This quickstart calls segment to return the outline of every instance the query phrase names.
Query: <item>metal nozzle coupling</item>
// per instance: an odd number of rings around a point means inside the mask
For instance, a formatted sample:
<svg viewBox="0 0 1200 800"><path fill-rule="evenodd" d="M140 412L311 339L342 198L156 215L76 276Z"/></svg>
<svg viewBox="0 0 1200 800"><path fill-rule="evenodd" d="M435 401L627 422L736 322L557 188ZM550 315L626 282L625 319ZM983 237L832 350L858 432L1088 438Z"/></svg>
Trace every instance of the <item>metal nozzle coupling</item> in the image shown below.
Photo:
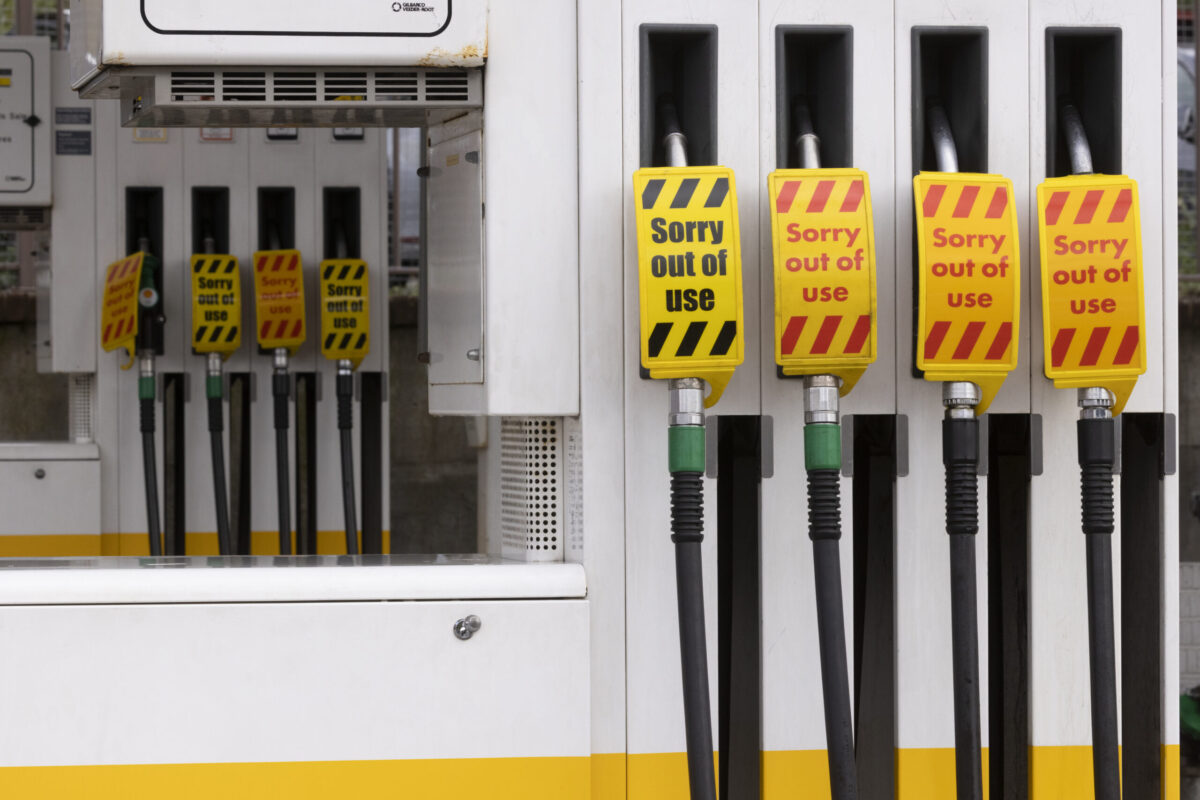
<svg viewBox="0 0 1200 800"><path fill-rule="evenodd" d="M685 378L683 379L670 379L669 384L670 407L669 416L669 426L703 426L705 422L704 405L705 382L701 379L695 378Z"/></svg>
<svg viewBox="0 0 1200 800"><path fill-rule="evenodd" d="M982 393L980 388L977 384L967 381L953 381L943 383L943 404L946 410L946 417L952 419L969 419L975 417L975 410L982 400Z"/></svg>
<svg viewBox="0 0 1200 800"><path fill-rule="evenodd" d="M339 359L337 363L337 375L342 376L353 375L353 363L348 359Z"/></svg>
<svg viewBox="0 0 1200 800"><path fill-rule="evenodd" d="M152 354L144 354L139 357L139 377L144 379L146 378L153 379L155 376L155 356Z"/></svg>
<svg viewBox="0 0 1200 800"><path fill-rule="evenodd" d="M1112 419L1112 411L1115 401L1111 392L1101 387L1079 388L1077 395L1078 406L1081 410L1080 419Z"/></svg>
<svg viewBox="0 0 1200 800"><path fill-rule="evenodd" d="M221 354L217 353L209 353L207 356L207 375L210 377L218 377L222 375L223 367L223 362Z"/></svg>
<svg viewBox="0 0 1200 800"><path fill-rule="evenodd" d="M289 369L290 355L287 348L276 348L274 351L274 369L277 371L286 371Z"/></svg>
<svg viewBox="0 0 1200 800"><path fill-rule="evenodd" d="M804 376L805 424L839 424L839 400L841 379L831 375Z"/></svg>

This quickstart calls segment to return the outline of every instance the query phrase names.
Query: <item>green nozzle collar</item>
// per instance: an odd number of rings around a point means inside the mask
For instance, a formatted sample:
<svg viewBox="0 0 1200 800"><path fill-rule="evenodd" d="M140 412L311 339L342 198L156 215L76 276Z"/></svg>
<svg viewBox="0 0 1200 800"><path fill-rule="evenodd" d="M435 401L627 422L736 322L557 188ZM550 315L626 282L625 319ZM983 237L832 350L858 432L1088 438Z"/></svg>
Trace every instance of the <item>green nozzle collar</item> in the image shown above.
<svg viewBox="0 0 1200 800"><path fill-rule="evenodd" d="M698 426L671 426L669 430L669 468L671 473L690 472L705 473L705 428Z"/></svg>
<svg viewBox="0 0 1200 800"><path fill-rule="evenodd" d="M210 375L206 377L206 398L223 398L223 381L221 375Z"/></svg>
<svg viewBox="0 0 1200 800"><path fill-rule="evenodd" d="M156 399L156 384L154 376L140 376L138 383L138 396L140 400L152 400Z"/></svg>
<svg viewBox="0 0 1200 800"><path fill-rule="evenodd" d="M807 470L840 470L842 465L841 440L840 425L824 423L806 425L804 433L805 447L805 462Z"/></svg>

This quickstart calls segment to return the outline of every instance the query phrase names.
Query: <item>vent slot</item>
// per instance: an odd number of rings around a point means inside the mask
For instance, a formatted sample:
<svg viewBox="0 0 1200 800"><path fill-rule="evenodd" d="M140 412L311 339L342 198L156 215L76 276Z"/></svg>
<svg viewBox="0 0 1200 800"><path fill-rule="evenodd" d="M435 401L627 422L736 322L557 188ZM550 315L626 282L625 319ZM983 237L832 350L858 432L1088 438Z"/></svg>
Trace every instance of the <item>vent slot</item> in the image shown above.
<svg viewBox="0 0 1200 800"><path fill-rule="evenodd" d="M375 100L389 102L418 102L420 90L419 81L419 74L413 70L408 72L383 72L375 74Z"/></svg>
<svg viewBox="0 0 1200 800"><path fill-rule="evenodd" d="M262 72L224 72L222 79L222 101L227 102L262 102L266 100L266 75Z"/></svg>
<svg viewBox="0 0 1200 800"><path fill-rule="evenodd" d="M315 72L277 73L273 77L273 101L278 102L315 102L317 98L317 76Z"/></svg>
<svg viewBox="0 0 1200 800"><path fill-rule="evenodd" d="M368 87L367 74L363 72L329 72L325 74L324 98L326 102L365 102Z"/></svg>
<svg viewBox="0 0 1200 800"><path fill-rule="evenodd" d="M216 87L215 72L190 72L171 72L171 94L173 102L197 102L212 101L216 94Z"/></svg>
<svg viewBox="0 0 1200 800"><path fill-rule="evenodd" d="M503 556L528 561L562 561L564 548L562 538L563 500L562 422L556 418L505 417L500 421L500 512Z"/></svg>
<svg viewBox="0 0 1200 800"><path fill-rule="evenodd" d="M467 71L440 71L426 73L426 101L466 101L469 96L469 83Z"/></svg>

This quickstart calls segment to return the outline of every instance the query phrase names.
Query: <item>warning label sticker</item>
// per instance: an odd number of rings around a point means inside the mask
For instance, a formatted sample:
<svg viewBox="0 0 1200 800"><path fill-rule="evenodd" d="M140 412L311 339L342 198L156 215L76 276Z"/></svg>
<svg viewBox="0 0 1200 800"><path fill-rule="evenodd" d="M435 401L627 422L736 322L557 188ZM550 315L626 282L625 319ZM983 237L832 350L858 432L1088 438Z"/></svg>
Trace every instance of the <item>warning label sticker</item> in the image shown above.
<svg viewBox="0 0 1200 800"><path fill-rule="evenodd" d="M325 260L321 266L321 312L322 352L325 357L332 360L350 359L356 368L369 351L369 288L367 263L361 259Z"/></svg>
<svg viewBox="0 0 1200 800"><path fill-rule="evenodd" d="M983 401L976 411L982 413L1017 362L1020 303L1019 237L1011 181L1001 175L921 173L914 180L918 229L920 293L917 363L929 381L963 380L978 383L983 391Z"/></svg>
<svg viewBox="0 0 1200 800"><path fill-rule="evenodd" d="M197 354L219 353L227 357L240 348L242 307L240 275L238 259L230 255L194 255L192 259L192 347Z"/></svg>
<svg viewBox="0 0 1200 800"><path fill-rule="evenodd" d="M258 343L263 350L285 348L294 352L305 340L305 307L302 262L299 251L295 250L259 251L254 255L255 273L255 295Z"/></svg>
<svg viewBox="0 0 1200 800"><path fill-rule="evenodd" d="M874 240L868 177L865 172L856 169L778 170L769 177L775 268L776 361L787 375L834 374L843 379L843 393L847 393L876 355L875 317L876 301Z"/></svg>
<svg viewBox="0 0 1200 800"><path fill-rule="evenodd" d="M1125 176L1089 175L1050 179L1038 187L1045 361L1045 374L1063 388L1098 386L1108 388L1117 395L1119 411L1138 377L1146 371L1144 297L1138 190L1136 182Z"/></svg>
<svg viewBox="0 0 1200 800"><path fill-rule="evenodd" d="M695 377L707 379L714 387L708 402L714 403L744 357L740 252L736 197L733 171L723 167L641 169L633 176L638 238L641 324L641 362L654 378Z"/></svg>
<svg viewBox="0 0 1200 800"><path fill-rule="evenodd" d="M102 306L100 331L102 347L107 353L122 347L133 355L139 323L138 292L145 253L140 252L107 266Z"/></svg>

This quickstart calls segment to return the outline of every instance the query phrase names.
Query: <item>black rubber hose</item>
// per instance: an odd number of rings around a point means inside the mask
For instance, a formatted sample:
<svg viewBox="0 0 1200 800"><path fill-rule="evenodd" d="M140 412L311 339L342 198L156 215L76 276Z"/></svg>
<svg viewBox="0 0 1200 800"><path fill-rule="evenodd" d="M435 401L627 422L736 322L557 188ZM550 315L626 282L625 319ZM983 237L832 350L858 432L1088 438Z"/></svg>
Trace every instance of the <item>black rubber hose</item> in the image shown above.
<svg viewBox="0 0 1200 800"><path fill-rule="evenodd" d="M218 546L220 555L232 555L234 551L228 511L226 471L223 443L223 400L219 397L209 397L208 402L208 425L210 436L216 517L218 532Z"/></svg>
<svg viewBox="0 0 1200 800"><path fill-rule="evenodd" d="M981 729L979 683L978 626L975 535L978 531L977 465L979 449L978 420L970 418L943 420L943 458L946 474L946 528L950 540L953 693L954 697L957 798L961 800L982 800Z"/></svg>
<svg viewBox="0 0 1200 800"><path fill-rule="evenodd" d="M352 432L353 424L352 402L353 398L353 374L348 374L337 374L338 424L340 435L343 499L346 547L348 555L358 555L358 530L355 500Z"/></svg>
<svg viewBox="0 0 1200 800"><path fill-rule="evenodd" d="M1115 461L1115 422L1111 419L1090 419L1077 422L1077 432L1081 470L1082 519L1086 542L1089 642L1092 718L1094 792L1096 800L1120 800L1121 793L1118 745L1112 563L1112 534L1115 529L1113 505L1112 473Z"/></svg>
<svg viewBox="0 0 1200 800"><path fill-rule="evenodd" d="M140 402L140 428L142 440L145 492L150 556L157 557L162 555L161 525L159 509L155 438L155 399L142 398Z"/></svg>
<svg viewBox="0 0 1200 800"><path fill-rule="evenodd" d="M290 389L290 381L287 373L278 372L273 377L274 423L276 446L278 519L279 525L279 547L280 555L291 555L293 551L290 514L290 476L287 434L289 425L288 408Z"/></svg>
<svg viewBox="0 0 1200 800"><path fill-rule="evenodd" d="M828 758L833 800L854 800L858 798L852 714L848 674L839 544L841 527L839 474L837 470L809 470L808 476L809 533L813 546L819 642Z"/></svg>
<svg viewBox="0 0 1200 800"><path fill-rule="evenodd" d="M703 507L702 474L697 472L672 473L671 488L672 540L675 544L679 625L688 769L691 800L716 800L710 697L702 575Z"/></svg>

